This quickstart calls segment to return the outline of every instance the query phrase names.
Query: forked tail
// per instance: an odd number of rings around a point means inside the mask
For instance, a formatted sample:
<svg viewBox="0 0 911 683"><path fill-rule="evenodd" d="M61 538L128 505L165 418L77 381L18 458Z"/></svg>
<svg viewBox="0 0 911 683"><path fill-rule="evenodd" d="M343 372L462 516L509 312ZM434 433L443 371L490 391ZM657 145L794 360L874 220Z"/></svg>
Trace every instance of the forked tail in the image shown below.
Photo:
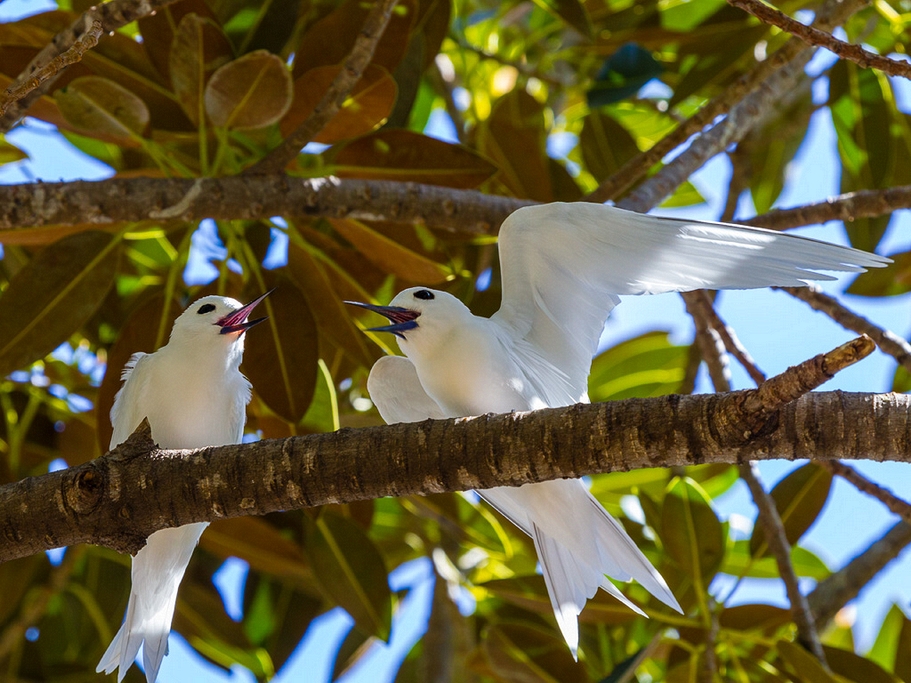
<svg viewBox="0 0 911 683"><path fill-rule="evenodd" d="M177 528L160 530L149 537L146 545L134 556L131 573L132 587L124 622L101 659L95 671L109 674L118 668L118 683L122 680L136 657L141 645L143 650L143 665L148 683L154 683L165 654L179 586L193 551L208 523L194 523Z"/></svg>

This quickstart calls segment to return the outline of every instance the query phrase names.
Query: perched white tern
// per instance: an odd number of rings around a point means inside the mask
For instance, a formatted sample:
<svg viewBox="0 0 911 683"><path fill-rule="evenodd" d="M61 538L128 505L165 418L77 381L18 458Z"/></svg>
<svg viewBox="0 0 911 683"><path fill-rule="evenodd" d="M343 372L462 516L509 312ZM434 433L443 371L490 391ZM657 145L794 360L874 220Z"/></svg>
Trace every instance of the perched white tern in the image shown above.
<svg viewBox="0 0 911 683"><path fill-rule="evenodd" d="M591 203L554 203L518 209L505 220L498 234L503 296L500 309L490 318L478 317L450 293L418 287L403 290L386 306L347 302L385 315L392 324L372 329L394 333L404 356L381 357L369 373L368 392L387 424L564 406L587 401L587 378L605 321L621 296L694 290L806 285L809 280L833 280L817 270L858 272L887 264L888 259L861 251L758 228L656 217ZM621 527L578 480L559 480L478 491L479 495L533 539L559 628L575 657L578 645L578 615L600 586L635 611L641 613L604 575L623 581L636 580L661 601L679 611L679 605L664 580Z"/></svg>
<svg viewBox="0 0 911 683"><path fill-rule="evenodd" d="M245 305L223 296L206 296L195 302L176 319L168 343L152 354L135 353L121 374L124 384L116 396L111 415L113 426L111 449L126 440L146 417L150 422L152 439L163 448L193 448L241 443L245 421L245 408L251 397L251 385L239 370L244 348L244 332L266 318L248 320L248 316L268 293ZM133 559L131 575L132 586L124 622L95 670L111 673L119 667L118 681L122 681L142 645L144 669L148 683L154 683L165 654L179 586L195 546L208 523L195 523L154 532Z"/></svg>

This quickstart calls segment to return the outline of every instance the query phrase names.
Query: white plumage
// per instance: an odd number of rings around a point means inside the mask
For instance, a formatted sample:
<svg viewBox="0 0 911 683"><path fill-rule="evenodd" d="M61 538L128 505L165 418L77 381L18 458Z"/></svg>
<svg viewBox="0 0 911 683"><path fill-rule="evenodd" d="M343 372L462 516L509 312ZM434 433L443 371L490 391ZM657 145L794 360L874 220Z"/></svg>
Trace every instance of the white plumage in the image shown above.
<svg viewBox="0 0 911 683"><path fill-rule="evenodd" d="M367 388L386 423L556 407L587 400L587 378L605 321L621 295L679 291L805 285L808 281L834 279L817 270L857 272L887 264L888 259L853 249L758 228L649 216L602 205L556 203L519 209L505 220L498 235L503 290L501 308L489 319L475 316L449 293L415 287L400 292L387 307L357 304L387 316L393 324L373 329L395 333L405 357L383 357L373 366ZM600 586L641 614L604 576L624 581L635 579L659 600L679 611L679 605L667 585L622 528L577 480L558 480L513 488L501 487L477 493L533 538L558 624L575 657L578 645L578 614Z"/></svg>
<svg viewBox="0 0 911 683"><path fill-rule="evenodd" d="M249 314L264 296L245 306L232 299L218 296L207 296L194 303L175 321L168 344L151 354L135 353L123 370L124 385L117 394L111 413L113 432L110 447L114 447L126 440L146 417L150 422L152 439L162 448L192 448L239 443L242 439L246 406L250 399L251 386L239 370L244 348L244 332L262 320L246 321ZM208 523L196 523L155 532L133 559L131 575L132 587L124 622L99 663L96 671L110 673L119 668L118 681L122 681L142 645L144 667L148 683L154 683L165 654L179 586L193 551Z"/></svg>

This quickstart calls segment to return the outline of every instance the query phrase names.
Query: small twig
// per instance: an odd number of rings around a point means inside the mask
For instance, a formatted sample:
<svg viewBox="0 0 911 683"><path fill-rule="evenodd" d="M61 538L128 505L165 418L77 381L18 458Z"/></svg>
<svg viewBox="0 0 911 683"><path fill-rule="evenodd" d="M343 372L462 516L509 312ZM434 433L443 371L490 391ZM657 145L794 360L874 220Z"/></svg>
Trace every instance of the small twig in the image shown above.
<svg viewBox="0 0 911 683"><path fill-rule="evenodd" d="M322 98L308 118L277 147L257 163L245 170L246 174L262 174L279 173L299 154L300 150L314 138L329 122L337 113L360 78L373 57L377 45L390 19L397 0L376 0L342 68Z"/></svg>
<svg viewBox="0 0 911 683"><path fill-rule="evenodd" d="M717 611L714 608L714 602L710 595L710 600L712 603L709 613L710 621L710 626L706 632L705 643L705 655L699 677L700 683L714 683L718 672L718 663L715 649L720 625Z"/></svg>
<svg viewBox="0 0 911 683"><path fill-rule="evenodd" d="M744 10L764 23L778 27L809 45L823 47L841 58L849 60L865 68L874 68L890 75L911 79L911 64L887 58L864 49L858 45L847 43L836 38L829 33L801 23L776 9L756 0L726 0L731 5Z"/></svg>
<svg viewBox="0 0 911 683"><path fill-rule="evenodd" d="M808 597L809 605L815 617L817 629L822 630L841 608L856 597L859 593L885 566L898 557L902 550L911 543L911 525L901 520L885 534L848 563L845 567L820 582Z"/></svg>
<svg viewBox="0 0 911 683"><path fill-rule="evenodd" d="M880 190L865 190L843 194L815 203L789 209L777 209L750 219L738 219L738 223L780 230L801 226L819 224L834 220L850 222L858 218L882 216L896 210L911 208L911 185L903 185Z"/></svg>
<svg viewBox="0 0 911 683"><path fill-rule="evenodd" d="M911 524L911 504L900 498L887 489L869 480L852 467L837 460L822 461L818 463L834 474L843 478L860 491L875 498L885 505L891 512L902 517L906 523Z"/></svg>
<svg viewBox="0 0 911 683"><path fill-rule="evenodd" d="M710 317L706 315L706 308L702 303L702 297L706 296L704 290L693 292L686 292L681 295L685 303L687 311L693 319L696 330L696 343L700 350L702 358L705 362L711 379L716 392L727 392L731 390L731 381L730 366L724 343L718 331L711 322Z"/></svg>
<svg viewBox="0 0 911 683"><path fill-rule="evenodd" d="M0 99L0 117L4 114L10 105L21 100L44 82L48 80L69 66L81 60L84 53L96 45L103 31L102 24L99 19L94 19L85 33L78 37L72 46L43 67L33 72L26 81L11 84ZM90 18L86 16L86 22Z"/></svg>
<svg viewBox="0 0 911 683"><path fill-rule="evenodd" d="M911 344L891 331L878 327L868 320L850 310L833 298L822 292L815 286L811 285L806 287L788 288L779 288L785 292L807 303L810 307L827 315L836 322L853 332L869 336L883 352L893 357L906 369L911 371Z"/></svg>
<svg viewBox="0 0 911 683"><path fill-rule="evenodd" d="M50 43L38 53L24 70L9 87L8 91L17 89L32 78L36 72L42 71L59 56L72 48L85 32L93 29L95 21L101 21L101 33L112 32L178 0L112 0L93 7L84 13L66 29L55 36ZM64 69L59 69L43 80L22 97L12 103L5 104L6 110L0 117L0 134L8 132L38 99L49 91Z"/></svg>
<svg viewBox="0 0 911 683"><path fill-rule="evenodd" d="M692 315L694 311L715 331L727 352L736 358L757 385L761 385L766 380L766 376L759 368L737 337L733 329L726 324L717 313L706 290L698 290L684 295L688 311Z"/></svg>
<svg viewBox="0 0 911 683"><path fill-rule="evenodd" d="M739 465L740 476L748 486L759 511L758 519L765 533L768 545L777 562L779 573L785 585L800 640L803 644L819 661L828 670L828 665L816 630L816 626L806 597L800 592L797 576L790 559L791 547L786 537L784 526L774 501L762 486L755 462Z"/></svg>
<svg viewBox="0 0 911 683"><path fill-rule="evenodd" d="M451 119L456 132L457 138L464 144L466 136L466 130L464 117L455 102L453 95L454 85L446 76L442 71L435 60L429 67L426 73L428 79L434 89L442 97L447 112Z"/></svg>

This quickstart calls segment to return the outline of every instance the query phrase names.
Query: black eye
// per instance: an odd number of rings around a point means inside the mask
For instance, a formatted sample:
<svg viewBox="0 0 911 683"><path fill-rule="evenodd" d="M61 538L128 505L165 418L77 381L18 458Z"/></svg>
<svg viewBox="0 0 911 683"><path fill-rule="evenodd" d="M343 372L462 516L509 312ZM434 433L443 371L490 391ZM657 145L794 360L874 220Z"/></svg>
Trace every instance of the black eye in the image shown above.
<svg viewBox="0 0 911 683"><path fill-rule="evenodd" d="M205 314L215 310L215 306L212 304L205 304L201 306L197 312L199 314Z"/></svg>
<svg viewBox="0 0 911 683"><path fill-rule="evenodd" d="M431 300L435 298L433 292L426 290L419 290L414 293L414 297L419 299L426 300Z"/></svg>

